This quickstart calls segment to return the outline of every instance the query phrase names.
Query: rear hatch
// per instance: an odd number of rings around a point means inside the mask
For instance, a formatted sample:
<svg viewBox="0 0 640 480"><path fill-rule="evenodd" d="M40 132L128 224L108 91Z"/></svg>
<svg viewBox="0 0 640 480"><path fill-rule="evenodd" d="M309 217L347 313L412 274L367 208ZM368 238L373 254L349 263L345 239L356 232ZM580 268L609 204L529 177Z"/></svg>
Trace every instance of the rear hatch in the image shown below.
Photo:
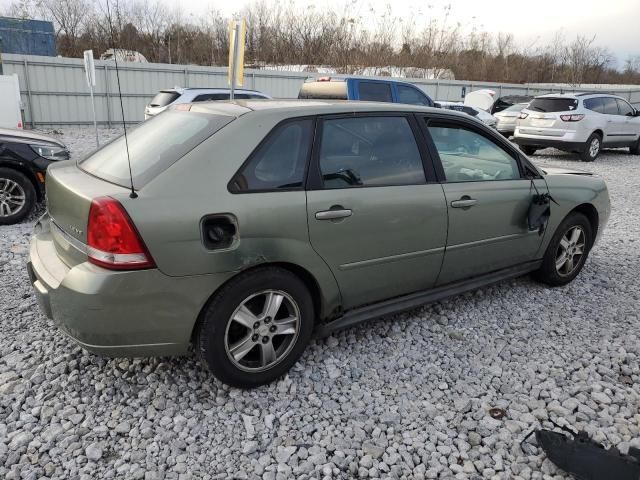
<svg viewBox="0 0 640 480"><path fill-rule="evenodd" d="M184 110L171 110L144 123L128 132L127 139L130 165L128 160L126 144L123 136L106 145L90 156L76 164L72 162L61 162L50 167L47 178L47 205L51 223L51 232L60 258L70 267L86 260L87 229L90 207L94 199L107 196L116 198L128 195L132 187L138 191L194 148L233 120L236 116L187 111L191 106L187 104ZM229 111L237 107L229 105Z"/></svg>
<svg viewBox="0 0 640 480"><path fill-rule="evenodd" d="M578 100L573 98L561 97L540 97L532 100L526 109L524 109L517 122L520 134L531 135L556 136L560 137L564 135L571 125L560 118L561 115L570 115L574 113L578 107Z"/></svg>

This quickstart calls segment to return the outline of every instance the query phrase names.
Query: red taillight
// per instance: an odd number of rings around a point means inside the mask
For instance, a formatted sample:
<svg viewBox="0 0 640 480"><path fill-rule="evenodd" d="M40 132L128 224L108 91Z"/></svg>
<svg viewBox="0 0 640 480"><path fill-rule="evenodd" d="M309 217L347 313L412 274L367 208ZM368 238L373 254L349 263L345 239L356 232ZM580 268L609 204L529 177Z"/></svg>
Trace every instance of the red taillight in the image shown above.
<svg viewBox="0 0 640 480"><path fill-rule="evenodd" d="M528 113L522 112L521 112L518 117L520 119L526 119L528 117Z"/></svg>
<svg viewBox="0 0 640 480"><path fill-rule="evenodd" d="M324 77L320 77L316 80L319 82L326 82L331 81L331 77L329 76L322 76Z"/></svg>
<svg viewBox="0 0 640 480"><path fill-rule="evenodd" d="M585 115L583 114L573 114L569 115L560 115L560 117L563 121L570 122L574 122L579 121L583 119Z"/></svg>
<svg viewBox="0 0 640 480"><path fill-rule="evenodd" d="M144 243L126 211L118 201L109 197L102 197L92 201L89 213L87 236L88 249L87 253L89 262L108 269L125 270L153 268L155 264Z"/></svg>

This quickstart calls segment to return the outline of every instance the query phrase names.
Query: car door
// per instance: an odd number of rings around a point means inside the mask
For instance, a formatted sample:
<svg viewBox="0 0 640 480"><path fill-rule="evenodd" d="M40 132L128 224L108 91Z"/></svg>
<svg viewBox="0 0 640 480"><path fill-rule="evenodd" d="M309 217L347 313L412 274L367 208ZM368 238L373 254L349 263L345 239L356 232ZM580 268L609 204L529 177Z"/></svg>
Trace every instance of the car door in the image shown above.
<svg viewBox="0 0 640 480"><path fill-rule="evenodd" d="M437 157L436 169L442 182L448 209L449 224L447 244L442 269L437 284L441 285L524 263L535 259L543 238L537 231L530 232L528 228L527 215L532 197L535 193L531 180L524 178L516 152L478 126L465 122L425 117L425 132ZM546 184L543 179L536 179L535 184L539 191L547 191Z"/></svg>
<svg viewBox="0 0 640 480"><path fill-rule="evenodd" d="M620 115L619 109L616 99L612 97L602 97L603 107L603 112L606 117L606 125L604 131L603 143L607 145L614 145L622 143L625 141L626 133L626 119Z"/></svg>
<svg viewBox="0 0 640 480"><path fill-rule="evenodd" d="M629 103L621 99L616 99L616 100L621 118L624 119L624 133L627 135L623 138L627 144L631 144L635 142L640 134L640 117L636 117L634 114L635 112Z"/></svg>
<svg viewBox="0 0 640 480"><path fill-rule="evenodd" d="M311 244L332 270L340 288L345 309L429 288L434 285L441 267L446 238L447 212L443 191L425 157L426 150L413 116L402 114L351 114L347 116L323 117L319 121L307 190L308 221Z"/></svg>

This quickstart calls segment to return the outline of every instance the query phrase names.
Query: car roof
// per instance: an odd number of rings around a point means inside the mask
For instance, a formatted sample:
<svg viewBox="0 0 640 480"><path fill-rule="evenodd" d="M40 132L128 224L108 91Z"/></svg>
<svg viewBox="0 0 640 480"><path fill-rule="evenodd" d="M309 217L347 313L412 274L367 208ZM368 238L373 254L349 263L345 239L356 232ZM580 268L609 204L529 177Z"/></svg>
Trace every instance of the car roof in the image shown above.
<svg viewBox="0 0 640 480"><path fill-rule="evenodd" d="M160 90L160 92L176 92L180 93L188 91L202 91L218 93L226 93L230 92L230 88L218 87L181 87L178 86L174 87ZM237 88L233 91L244 93L254 93L264 95L264 93L256 90L248 89Z"/></svg>
<svg viewBox="0 0 640 480"><path fill-rule="evenodd" d="M617 98L624 99L617 95L607 92L581 92L575 93L553 93L541 95L534 98L561 98L574 99L594 97L600 97L604 96Z"/></svg>
<svg viewBox="0 0 640 480"><path fill-rule="evenodd" d="M252 112L285 114L282 117L292 117L308 115L316 115L339 114L363 112L376 112L387 113L400 112L433 113L466 119L470 117L465 113L444 109L414 105L382 102L355 101L341 100L315 100L311 99L273 100L250 99L246 100L199 102L184 105L191 105L190 110L196 112L223 115L228 115L237 117Z"/></svg>
<svg viewBox="0 0 640 480"><path fill-rule="evenodd" d="M393 79L361 77L355 76L338 76L326 75L324 76L314 77L310 77L305 80L305 83L324 83L329 82L345 82L349 80L355 80L371 82L379 82L400 84L405 85L409 85L418 88L420 88L410 82L401 80ZM322 79L328 79L330 80L319 80Z"/></svg>

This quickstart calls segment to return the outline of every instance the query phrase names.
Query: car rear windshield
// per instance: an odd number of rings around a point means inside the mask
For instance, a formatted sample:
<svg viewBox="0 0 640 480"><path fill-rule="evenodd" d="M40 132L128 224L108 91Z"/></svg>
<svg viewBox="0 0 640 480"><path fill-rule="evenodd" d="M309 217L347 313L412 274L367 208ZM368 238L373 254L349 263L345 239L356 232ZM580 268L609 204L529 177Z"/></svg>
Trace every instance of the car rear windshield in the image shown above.
<svg viewBox="0 0 640 480"><path fill-rule="evenodd" d="M576 109L578 105L578 100L569 98L534 98L526 109L542 112L558 112L571 111Z"/></svg>
<svg viewBox="0 0 640 480"><path fill-rule="evenodd" d="M232 121L235 117L174 110L170 110L144 122L135 128L127 132L128 147L134 186L139 189L162 172L206 139ZM80 168L90 174L115 184L127 187L131 185L125 138L121 136L103 147L79 163Z"/></svg>
<svg viewBox="0 0 640 480"><path fill-rule="evenodd" d="M173 91L162 91L155 95L149 104L149 106L156 107L162 107L166 106L170 104L178 98L180 97L180 93Z"/></svg>

